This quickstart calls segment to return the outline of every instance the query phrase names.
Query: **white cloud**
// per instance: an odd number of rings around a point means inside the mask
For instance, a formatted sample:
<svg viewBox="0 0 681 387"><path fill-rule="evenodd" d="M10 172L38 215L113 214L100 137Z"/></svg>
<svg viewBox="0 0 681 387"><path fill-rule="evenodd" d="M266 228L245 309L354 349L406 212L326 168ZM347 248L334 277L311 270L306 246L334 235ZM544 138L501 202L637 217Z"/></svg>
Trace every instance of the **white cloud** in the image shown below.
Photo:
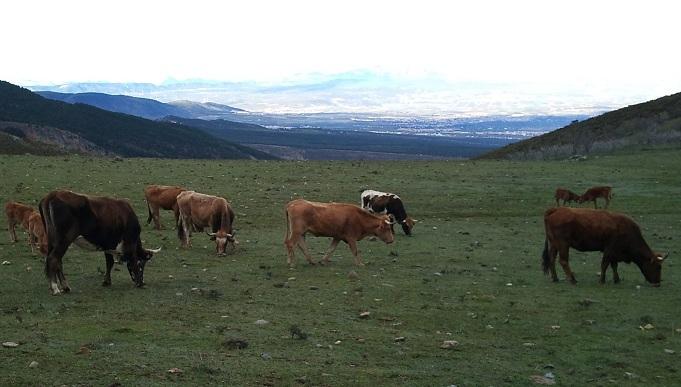
<svg viewBox="0 0 681 387"><path fill-rule="evenodd" d="M0 29L3 40L3 59L0 63L0 79L23 84L56 83L79 81L144 82L159 83L167 79L190 79L279 81L300 78L312 73L327 74L363 69L406 77L421 78L433 75L453 81L540 83L555 85L557 93L580 84L590 92L640 88L665 93L681 90L681 52L678 48L678 17L681 13L681 3L661 0L635 1L507 1L503 0L457 1L424 0L418 1L264 1L227 2L202 0L186 1L150 1L126 0L105 2L82 0L57 1L23 0L4 2L0 7L3 18Z"/></svg>

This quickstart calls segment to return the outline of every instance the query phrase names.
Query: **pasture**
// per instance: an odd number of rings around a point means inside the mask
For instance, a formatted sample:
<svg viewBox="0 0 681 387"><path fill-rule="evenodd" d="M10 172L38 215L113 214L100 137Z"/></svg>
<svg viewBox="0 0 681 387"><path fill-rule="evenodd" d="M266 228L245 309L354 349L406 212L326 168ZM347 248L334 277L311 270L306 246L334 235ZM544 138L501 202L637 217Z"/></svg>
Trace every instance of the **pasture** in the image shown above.
<svg viewBox="0 0 681 387"><path fill-rule="evenodd" d="M117 265L109 289L101 286L105 264L103 255L71 247L64 258L64 271L73 289L68 295L50 296L41 257L31 254L23 232L15 245L3 230L0 244L0 341L19 343L18 348L0 348L0 385L207 385L403 385L426 386L531 385L530 376L552 374L557 385L680 385L681 344L681 209L679 205L681 152L665 150L593 158L580 162L439 161L417 162L301 162L128 159L120 161L82 157L1 156L0 161L0 201L17 200L34 206L45 193L56 188L129 198L143 226L142 237L147 248L164 247L145 268L146 288L135 289L124 265ZM662 287L651 288L635 265L620 264L621 284L597 283L601 254L571 252L571 264L579 284L567 284L559 267L560 283L553 283L540 269L544 210L554 204L553 191L560 185L579 193L594 185L613 185L614 196L610 209L634 216L652 249L671 252L662 269ZM341 243L328 266L308 266L299 252L293 270L286 266L284 204L294 198L359 203L359 191L368 188L399 193L412 217L419 220L410 238L397 227L395 244L365 240L358 243L365 267L355 267L348 247ZM169 211L160 213L165 230L157 231L146 225L147 211L142 192L145 184L175 184L229 199L236 213L238 249L226 257L218 257L206 234L195 233L193 249L180 249ZM320 258L331 241L307 236L312 253ZM451 350L440 348L444 340L455 340L460 344Z"/></svg>

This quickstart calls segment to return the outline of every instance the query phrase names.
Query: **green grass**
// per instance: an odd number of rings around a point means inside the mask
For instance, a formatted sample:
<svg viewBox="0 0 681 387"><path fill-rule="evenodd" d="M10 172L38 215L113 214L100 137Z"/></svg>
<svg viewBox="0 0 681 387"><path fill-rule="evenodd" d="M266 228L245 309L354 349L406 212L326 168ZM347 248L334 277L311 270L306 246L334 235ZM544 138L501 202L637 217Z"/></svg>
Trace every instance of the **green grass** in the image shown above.
<svg viewBox="0 0 681 387"><path fill-rule="evenodd" d="M12 263L0 266L0 340L20 343L18 348L0 348L0 384L7 385L201 385L219 383L234 385L403 385L426 386L530 385L529 376L554 372L558 385L680 385L678 366L681 348L681 301L679 264L681 216L679 204L681 151L651 151L571 162L454 161L431 162L327 162L197 161L130 159L121 162L80 157L1 156L0 161L0 201L17 200L35 205L46 192L58 188L130 198L141 222L147 217L141 189L148 183L183 185L207 193L225 196L234 205L240 246L231 256L217 257L206 235L195 235L193 250L179 249L168 211L161 214L166 230L156 231L144 224L142 236L146 246L164 248L145 269L146 288L135 290L124 267L118 265L110 288L101 287L104 256L71 248L64 259L64 270L74 291L58 298L49 294L41 257L29 254L25 233L18 244L10 245L8 236L0 237L0 260ZM652 248L672 253L663 267L661 288L648 287L635 265L620 265L622 283L598 285L599 253L572 253L571 262L579 284L553 283L539 269L544 237L541 217L558 185L578 192L601 183L614 186L612 209L632 215L639 223ZM348 247L340 245L330 266L308 266L300 254L295 269L286 267L283 205L294 197L320 201L358 202L359 191L367 187L396 192L404 198L409 214L419 221L411 238L399 233L393 246L365 240L359 245L366 267L355 267ZM312 252L319 258L330 242L325 238L308 237ZM225 343L233 338L249 341L246 349L231 349ZM304 340L291 338L290 327L296 325L309 336ZM439 349L444 339L461 343L455 350ZM359 274L359 281L347 278L351 269ZM253 324L261 318L270 321L266 326ZM177 375L167 371L175 366L183 371ZM363 310L371 313L368 319L358 317ZM638 329L647 323L654 325L652 330Z"/></svg>

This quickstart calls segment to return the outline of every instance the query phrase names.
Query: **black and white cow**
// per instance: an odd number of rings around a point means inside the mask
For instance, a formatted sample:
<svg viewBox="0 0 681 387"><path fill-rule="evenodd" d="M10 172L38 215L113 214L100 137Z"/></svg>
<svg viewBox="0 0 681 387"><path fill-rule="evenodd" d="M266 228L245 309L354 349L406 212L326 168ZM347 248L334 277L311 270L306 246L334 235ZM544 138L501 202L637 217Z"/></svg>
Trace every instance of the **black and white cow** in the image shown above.
<svg viewBox="0 0 681 387"><path fill-rule="evenodd" d="M411 231L417 221L408 216L401 200L399 196L395 194L371 190L366 190L361 193L361 207L371 212L376 213L387 214L393 217L402 227L405 234L411 236Z"/></svg>

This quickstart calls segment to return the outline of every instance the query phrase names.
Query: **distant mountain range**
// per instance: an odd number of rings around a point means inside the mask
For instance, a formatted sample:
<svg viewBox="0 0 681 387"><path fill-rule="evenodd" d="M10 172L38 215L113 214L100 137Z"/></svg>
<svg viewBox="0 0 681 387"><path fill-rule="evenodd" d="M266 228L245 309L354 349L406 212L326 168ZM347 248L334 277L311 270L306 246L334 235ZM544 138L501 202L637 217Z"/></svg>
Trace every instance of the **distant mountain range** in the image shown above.
<svg viewBox="0 0 681 387"><path fill-rule="evenodd" d="M243 110L229 106L213 103L201 103L189 101L176 101L168 103L163 103L152 99L110 94L89 92L85 93L63 93L51 91L36 91L36 93L46 98L57 100L73 104L80 103L95 106L105 110L133 115L150 119L158 119L167 116L174 116L192 118L205 116L227 114L243 112Z"/></svg>
<svg viewBox="0 0 681 387"><path fill-rule="evenodd" d="M652 147L665 146L677 148L681 146L681 92L650 101L615 110L583 121L575 121L566 127L522 141L510 144L483 155L479 158L512 159L548 159L563 158L578 155L601 154L614 151L638 149Z"/></svg>
<svg viewBox="0 0 681 387"><path fill-rule="evenodd" d="M174 123L153 121L131 115L112 112L84 104L72 104L48 99L25 89L0 80L0 131L2 135L0 139L0 151L7 153L17 153L17 149L23 150L32 149L36 153L44 154L46 149L59 153L76 152L94 154L112 154L130 157L249 159L270 159L274 157L266 153L221 139L212 136L202 130Z"/></svg>

